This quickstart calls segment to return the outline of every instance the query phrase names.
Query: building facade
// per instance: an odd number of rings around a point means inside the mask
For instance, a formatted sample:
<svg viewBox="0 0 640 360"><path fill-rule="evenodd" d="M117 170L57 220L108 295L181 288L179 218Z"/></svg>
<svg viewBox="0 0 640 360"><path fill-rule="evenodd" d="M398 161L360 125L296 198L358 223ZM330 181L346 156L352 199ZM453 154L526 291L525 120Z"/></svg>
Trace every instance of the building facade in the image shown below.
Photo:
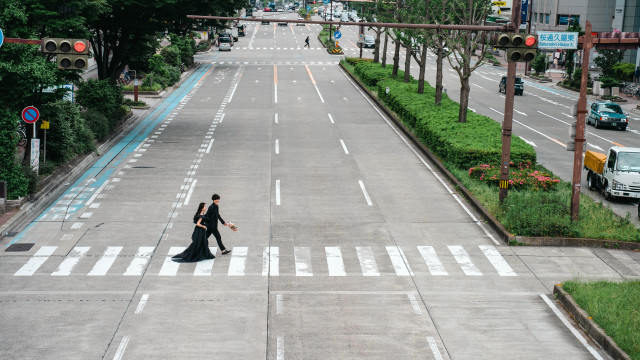
<svg viewBox="0 0 640 360"><path fill-rule="evenodd" d="M528 0L530 4L531 32L542 31L566 31L571 20L577 20L584 31L587 20L591 23L593 32L610 32L614 31L631 32L640 32L640 0ZM630 62L640 66L640 59L638 50L626 50L623 62Z"/></svg>

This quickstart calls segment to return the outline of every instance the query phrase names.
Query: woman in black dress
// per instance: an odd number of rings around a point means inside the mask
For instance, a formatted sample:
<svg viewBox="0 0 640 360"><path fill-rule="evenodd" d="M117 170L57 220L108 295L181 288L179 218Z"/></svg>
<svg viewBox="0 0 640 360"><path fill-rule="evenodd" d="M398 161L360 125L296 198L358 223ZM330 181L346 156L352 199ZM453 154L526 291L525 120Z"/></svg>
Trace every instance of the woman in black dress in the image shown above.
<svg viewBox="0 0 640 360"><path fill-rule="evenodd" d="M181 253L174 256L171 259L182 262L196 262L202 260L216 258L211 252L208 245L206 217L205 216L207 209L204 203L200 203L197 211L194 216L193 220L196 225L192 234L192 242L186 250Z"/></svg>

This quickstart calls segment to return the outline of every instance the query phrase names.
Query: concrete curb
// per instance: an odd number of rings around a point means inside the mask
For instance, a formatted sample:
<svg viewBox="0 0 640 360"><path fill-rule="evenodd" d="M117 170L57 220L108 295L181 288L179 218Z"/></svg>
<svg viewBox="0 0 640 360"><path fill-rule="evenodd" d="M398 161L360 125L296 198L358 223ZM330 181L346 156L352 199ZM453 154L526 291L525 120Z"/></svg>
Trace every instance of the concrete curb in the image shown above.
<svg viewBox="0 0 640 360"><path fill-rule="evenodd" d="M533 237L516 236L508 232L504 226L490 213L457 178L442 164L438 157L434 154L423 144L414 135L411 131L372 94L367 87L363 84L340 63L340 66L344 71L368 96L393 122L395 126L407 136L415 147L432 162L447 179L465 198L470 205L478 212L505 243L515 245L551 246L568 247L594 247L616 249L635 250L640 249L640 243L595 239L573 238Z"/></svg>
<svg viewBox="0 0 640 360"><path fill-rule="evenodd" d="M604 330L597 325L588 315L560 285L555 285L553 292L557 299L571 316L589 336L592 339L597 343L614 359L632 360L630 356L619 347L610 336L606 334Z"/></svg>
<svg viewBox="0 0 640 360"><path fill-rule="evenodd" d="M13 232L17 232L36 218L42 211L48 207L58 198L63 194L67 186L73 183L100 158L100 154L104 153L107 151L119 141L153 110L153 107L149 107L146 111L138 115L134 115L132 111L124 117L121 124L111 136L93 152L84 156L78 158L77 162L72 162L58 169L55 174L48 179L46 185L32 197L32 199L21 206L19 211L0 227L0 242L9 234ZM169 92L163 92L166 94L171 92L178 88L192 72L199 68L201 64L199 63L182 74L180 81L171 88Z"/></svg>

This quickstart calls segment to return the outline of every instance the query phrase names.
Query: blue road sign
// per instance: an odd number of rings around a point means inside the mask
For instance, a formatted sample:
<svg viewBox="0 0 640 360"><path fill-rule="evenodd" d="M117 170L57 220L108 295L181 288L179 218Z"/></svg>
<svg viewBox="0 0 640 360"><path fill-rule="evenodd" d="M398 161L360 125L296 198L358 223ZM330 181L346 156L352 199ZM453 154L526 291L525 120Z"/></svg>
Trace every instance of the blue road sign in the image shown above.
<svg viewBox="0 0 640 360"><path fill-rule="evenodd" d="M0 47L2 46L4 38L2 30L0 28Z"/></svg>
<svg viewBox="0 0 640 360"><path fill-rule="evenodd" d="M40 115L39 111L36 107L32 106L28 106L23 109L22 114L22 118L25 122L29 123L33 123L37 121L38 120Z"/></svg>
<svg viewBox="0 0 640 360"><path fill-rule="evenodd" d="M308 11L312 10L311 9L310 5L309 7L308 5L306 9L308 10L306 11Z"/></svg>
<svg viewBox="0 0 640 360"><path fill-rule="evenodd" d="M340 39L341 37L341 32L339 31L335 31L334 34L334 38L336 39Z"/></svg>

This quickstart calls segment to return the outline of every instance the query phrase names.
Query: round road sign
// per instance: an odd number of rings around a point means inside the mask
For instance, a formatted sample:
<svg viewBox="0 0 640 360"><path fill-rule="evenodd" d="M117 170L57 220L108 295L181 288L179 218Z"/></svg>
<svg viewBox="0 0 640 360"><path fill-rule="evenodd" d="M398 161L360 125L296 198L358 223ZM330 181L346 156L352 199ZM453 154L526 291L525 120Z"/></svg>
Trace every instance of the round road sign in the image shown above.
<svg viewBox="0 0 640 360"><path fill-rule="evenodd" d="M335 31L334 34L334 38L336 39L340 39L341 37L341 32L339 31Z"/></svg>
<svg viewBox="0 0 640 360"><path fill-rule="evenodd" d="M35 123L39 118L39 112L37 108L33 106L28 106L23 109L22 114L22 118L25 122L30 123Z"/></svg>
<svg viewBox="0 0 640 360"><path fill-rule="evenodd" d="M1 28L0 30L0 47L2 46L4 39L3 33Z"/></svg>

